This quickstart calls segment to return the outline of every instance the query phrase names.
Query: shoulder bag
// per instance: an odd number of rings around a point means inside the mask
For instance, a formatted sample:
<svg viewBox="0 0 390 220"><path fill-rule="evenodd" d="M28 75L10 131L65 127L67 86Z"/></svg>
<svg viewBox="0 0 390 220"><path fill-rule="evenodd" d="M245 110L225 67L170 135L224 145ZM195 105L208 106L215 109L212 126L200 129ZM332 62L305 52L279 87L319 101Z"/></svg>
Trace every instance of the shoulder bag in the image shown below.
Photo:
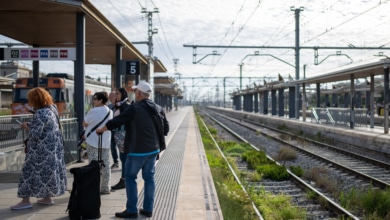
<svg viewBox="0 0 390 220"><path fill-rule="evenodd" d="M111 110L109 110L107 114L103 119L102 121L101 121L91 129L88 133L86 137L89 137L91 133L95 131L107 118L109 115Z"/></svg>

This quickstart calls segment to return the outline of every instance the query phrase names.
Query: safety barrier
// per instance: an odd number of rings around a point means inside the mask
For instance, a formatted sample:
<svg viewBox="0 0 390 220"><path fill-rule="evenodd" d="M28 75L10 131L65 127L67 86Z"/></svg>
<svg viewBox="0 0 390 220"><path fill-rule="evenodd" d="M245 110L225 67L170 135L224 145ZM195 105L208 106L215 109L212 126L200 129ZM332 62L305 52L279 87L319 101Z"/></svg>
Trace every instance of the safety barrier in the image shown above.
<svg viewBox="0 0 390 220"><path fill-rule="evenodd" d="M332 125L335 126L342 126L351 127L351 109L347 108L312 108L312 113L311 122L315 123ZM367 127L369 123L367 112L367 109L355 108L353 112L354 120L354 127Z"/></svg>
<svg viewBox="0 0 390 220"><path fill-rule="evenodd" d="M33 116L30 114L25 115L14 115L0 116L0 150L1 154L5 154L8 152L18 150L22 150L24 147L23 141L27 138L27 132L20 128L20 122L29 122ZM64 150L65 162L69 163L73 162L78 159L78 154L77 143L79 138L78 135L78 127L77 118L62 118L60 119L63 129L63 134L65 143Z"/></svg>

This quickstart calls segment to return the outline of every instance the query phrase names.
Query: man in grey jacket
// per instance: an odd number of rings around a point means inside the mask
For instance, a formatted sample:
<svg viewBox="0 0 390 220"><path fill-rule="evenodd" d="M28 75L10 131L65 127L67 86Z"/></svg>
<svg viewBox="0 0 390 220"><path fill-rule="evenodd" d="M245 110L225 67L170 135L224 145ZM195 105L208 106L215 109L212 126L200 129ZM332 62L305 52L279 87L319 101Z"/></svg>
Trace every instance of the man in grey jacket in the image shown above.
<svg viewBox="0 0 390 220"><path fill-rule="evenodd" d="M166 118L162 108L149 99L152 91L151 85L147 82L141 81L137 86L133 86L136 102L119 115L106 123L105 127L96 130L97 133L102 133L106 130L111 130L124 124L126 133L125 137L124 152L127 155L125 173L125 179L127 198L126 209L122 212L115 213L115 216L121 218L137 218L138 214L137 201L138 203L138 194L136 178L139 171L142 170L142 176L144 180L144 199L143 208L139 210L140 214L151 217L153 212L154 199L155 195L155 167L156 157L160 151L161 133L155 125L152 114L159 114Z"/></svg>

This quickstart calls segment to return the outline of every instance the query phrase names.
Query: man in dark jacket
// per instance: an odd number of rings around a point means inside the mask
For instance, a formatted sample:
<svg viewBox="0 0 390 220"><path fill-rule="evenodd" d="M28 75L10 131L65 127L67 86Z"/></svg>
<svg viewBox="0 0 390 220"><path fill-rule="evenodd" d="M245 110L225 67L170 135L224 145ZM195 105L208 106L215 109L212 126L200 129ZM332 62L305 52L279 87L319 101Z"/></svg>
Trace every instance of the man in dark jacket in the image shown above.
<svg viewBox="0 0 390 220"><path fill-rule="evenodd" d="M161 107L149 99L152 91L151 85L147 82L141 81L137 86L133 86L136 102L130 106L122 113L106 123L105 127L96 130L97 133L102 133L107 130L111 130L124 124L126 133L125 137L124 152L127 155L125 173L125 179L127 198L126 209L122 212L115 213L115 216L121 218L137 218L138 214L137 204L138 200L138 193L136 180L138 172L142 169L142 176L144 180L144 200L143 207L140 211L140 214L150 217L152 216L155 193L155 166L156 158L160 150L160 146L161 134L155 126L152 114L161 114L165 115Z"/></svg>

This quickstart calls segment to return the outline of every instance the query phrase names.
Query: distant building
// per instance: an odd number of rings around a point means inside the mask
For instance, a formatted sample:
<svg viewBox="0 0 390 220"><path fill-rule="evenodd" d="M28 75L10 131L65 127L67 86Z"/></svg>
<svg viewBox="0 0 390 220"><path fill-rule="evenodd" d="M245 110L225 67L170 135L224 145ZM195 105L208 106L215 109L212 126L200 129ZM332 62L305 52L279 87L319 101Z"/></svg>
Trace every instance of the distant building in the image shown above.
<svg viewBox="0 0 390 220"><path fill-rule="evenodd" d="M32 72L28 67L22 66L19 65L18 62L14 61L9 61L11 62L5 62L1 63L0 68L0 76L3 77L17 79L15 78L26 77L30 77L32 74Z"/></svg>
<svg viewBox="0 0 390 220"><path fill-rule="evenodd" d="M0 108L4 108L7 109L11 108L12 102L12 90L15 79L21 77L29 77L32 75L32 71L27 67L18 65L18 62L14 61L9 61L11 62L2 62L0 66Z"/></svg>

